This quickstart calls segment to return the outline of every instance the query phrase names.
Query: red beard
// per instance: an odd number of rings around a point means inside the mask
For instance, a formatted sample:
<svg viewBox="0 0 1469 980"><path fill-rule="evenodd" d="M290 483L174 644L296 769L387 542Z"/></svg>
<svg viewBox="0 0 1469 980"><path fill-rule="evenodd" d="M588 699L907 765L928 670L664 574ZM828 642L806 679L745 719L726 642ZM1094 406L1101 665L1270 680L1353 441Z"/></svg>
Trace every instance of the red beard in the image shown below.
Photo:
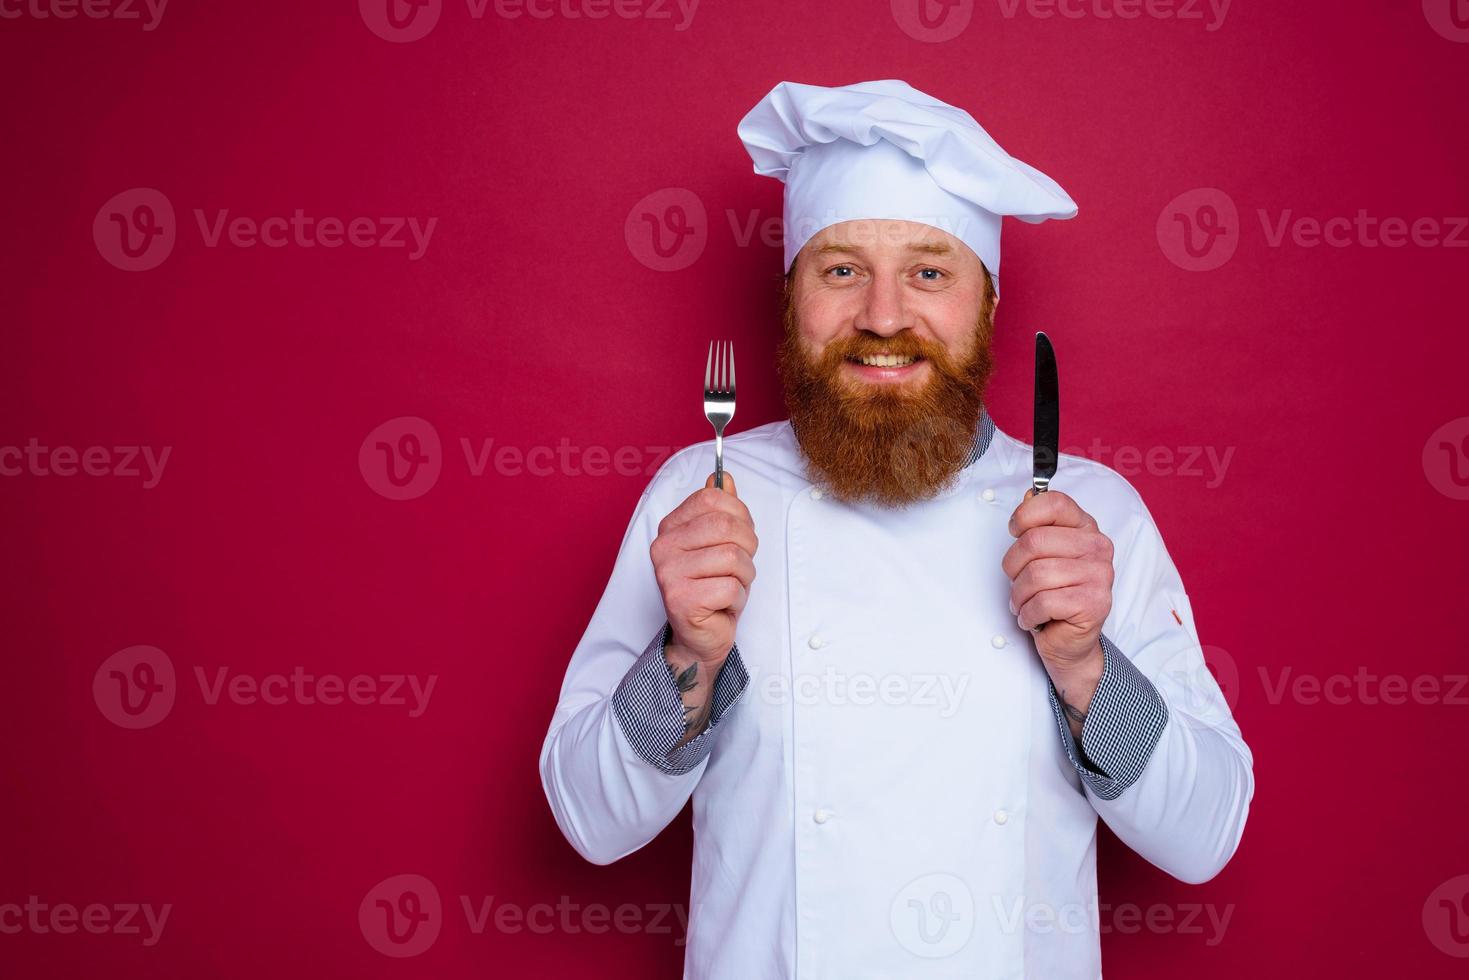
<svg viewBox="0 0 1469 980"><path fill-rule="evenodd" d="M930 498L950 486L971 453L993 364L991 348L994 300L988 287L968 354L957 362L942 345L906 330L889 338L865 332L830 342L816 360L809 357L802 343L788 288L784 315L785 335L777 355L787 408L812 480L839 499L899 507ZM843 377L840 369L845 358L881 352L922 357L930 363L929 377L920 388L909 384L867 385Z"/></svg>

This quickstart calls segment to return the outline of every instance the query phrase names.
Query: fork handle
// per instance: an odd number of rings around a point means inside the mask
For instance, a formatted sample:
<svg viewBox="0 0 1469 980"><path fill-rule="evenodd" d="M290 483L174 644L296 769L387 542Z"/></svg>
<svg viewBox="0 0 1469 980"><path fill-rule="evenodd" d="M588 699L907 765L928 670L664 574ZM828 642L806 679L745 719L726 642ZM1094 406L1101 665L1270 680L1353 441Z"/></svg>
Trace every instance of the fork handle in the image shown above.
<svg viewBox="0 0 1469 980"><path fill-rule="evenodd" d="M723 466L722 443L722 433L716 433L715 485L716 488L723 490L723 479L724 471Z"/></svg>

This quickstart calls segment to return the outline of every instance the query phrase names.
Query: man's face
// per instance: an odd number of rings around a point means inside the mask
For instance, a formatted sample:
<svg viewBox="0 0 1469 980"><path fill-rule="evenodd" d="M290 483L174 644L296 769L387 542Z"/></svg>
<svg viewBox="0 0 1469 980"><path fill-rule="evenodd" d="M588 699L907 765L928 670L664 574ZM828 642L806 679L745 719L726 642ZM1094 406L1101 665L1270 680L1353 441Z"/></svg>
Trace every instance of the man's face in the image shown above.
<svg viewBox="0 0 1469 980"><path fill-rule="evenodd" d="M995 297L983 264L968 246L937 228L904 220L863 220L833 225L812 238L797 256L787 284L785 329L779 361L789 410L815 479L841 498L899 505L932 496L949 482L968 456L992 365L990 351Z"/></svg>

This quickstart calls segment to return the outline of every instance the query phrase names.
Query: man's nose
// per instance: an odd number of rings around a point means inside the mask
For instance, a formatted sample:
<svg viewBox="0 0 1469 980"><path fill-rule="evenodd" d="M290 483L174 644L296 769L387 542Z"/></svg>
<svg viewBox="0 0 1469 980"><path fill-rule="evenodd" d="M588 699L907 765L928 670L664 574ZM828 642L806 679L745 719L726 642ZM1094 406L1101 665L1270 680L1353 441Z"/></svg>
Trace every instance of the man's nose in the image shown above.
<svg viewBox="0 0 1469 980"><path fill-rule="evenodd" d="M912 325L907 322L910 315L905 306L901 285L894 276L875 277L866 290L862 307L859 311L854 325L861 330L885 337L891 337Z"/></svg>

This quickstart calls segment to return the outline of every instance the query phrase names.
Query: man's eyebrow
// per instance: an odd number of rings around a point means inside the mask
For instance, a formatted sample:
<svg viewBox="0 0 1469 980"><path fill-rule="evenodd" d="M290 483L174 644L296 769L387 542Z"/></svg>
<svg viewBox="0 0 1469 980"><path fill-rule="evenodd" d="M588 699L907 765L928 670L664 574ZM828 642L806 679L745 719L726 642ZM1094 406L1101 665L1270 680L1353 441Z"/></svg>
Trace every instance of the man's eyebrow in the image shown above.
<svg viewBox="0 0 1469 980"><path fill-rule="evenodd" d="M953 249L948 244L941 242L915 243L906 246L908 251L937 255L947 255L952 253ZM817 254L829 254L834 253L853 254L862 251L860 247L849 243L839 242L834 242L820 246L815 250Z"/></svg>

